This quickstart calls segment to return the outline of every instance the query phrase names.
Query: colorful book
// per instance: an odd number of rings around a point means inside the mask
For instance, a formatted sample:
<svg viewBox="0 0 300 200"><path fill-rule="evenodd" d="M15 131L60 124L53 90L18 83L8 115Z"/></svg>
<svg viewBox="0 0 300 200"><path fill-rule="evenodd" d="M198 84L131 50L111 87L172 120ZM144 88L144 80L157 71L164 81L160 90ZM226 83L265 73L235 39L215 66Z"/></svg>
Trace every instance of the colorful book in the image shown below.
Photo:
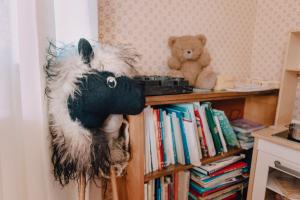
<svg viewBox="0 0 300 200"><path fill-rule="evenodd" d="M240 183L246 180L248 178L244 178L243 176L239 176L227 181L223 184L213 187L204 188L198 185L198 184L191 180L190 183L190 188L199 194L199 196L203 197L208 196L208 195L224 189L229 187L230 186Z"/></svg>
<svg viewBox="0 0 300 200"><path fill-rule="evenodd" d="M184 165L185 163L185 158L183 145L181 133L179 121L178 116L177 118L176 113L171 113L171 117L173 130L173 134L175 141L175 145L174 145L176 148L177 162Z"/></svg>
<svg viewBox="0 0 300 200"><path fill-rule="evenodd" d="M172 108L168 108L167 106L166 110L171 113L175 113L178 119L179 124L180 128L181 137L183 146L185 162L185 164L190 164L190 155L188 145L187 137L185 129L183 122L184 116L183 112L177 110Z"/></svg>
<svg viewBox="0 0 300 200"><path fill-rule="evenodd" d="M265 128L265 125L260 124L246 119L239 119L232 121L231 124L234 130L239 132L242 133L251 133L258 130Z"/></svg>
<svg viewBox="0 0 300 200"><path fill-rule="evenodd" d="M168 166L169 165L169 161L167 157L167 150L165 144L166 144L165 140L166 138L165 129L164 122L165 124L164 119L163 110L161 109L159 109L159 119L158 117L160 124L159 122L160 126L161 134L162 145L163 159L164 167Z"/></svg>
<svg viewBox="0 0 300 200"><path fill-rule="evenodd" d="M177 155L178 153L176 143L176 139L177 141L175 134L175 126L178 126L173 123L176 123L175 121L173 122L172 115L170 114L168 114L168 117L170 121L171 129L172 142L173 146L174 158L174 164L178 164L178 155ZM180 135L178 135L178 140L180 137ZM176 131L177 133L177 130Z"/></svg>
<svg viewBox="0 0 300 200"><path fill-rule="evenodd" d="M235 133L229 121L224 112L219 110L213 109L214 115L217 116L220 123L221 129L223 134L226 141L226 143L229 147L233 148L234 147L239 147L239 143Z"/></svg>
<svg viewBox="0 0 300 200"><path fill-rule="evenodd" d="M217 176L210 177L202 180L198 179L192 172L191 176L191 180L192 180L202 187L206 188L210 187L214 187L219 185L222 184L228 180L238 176L242 175L243 172L242 169L238 169L225 173L221 174Z"/></svg>
<svg viewBox="0 0 300 200"><path fill-rule="evenodd" d="M191 127L190 132L190 137L194 138L194 139L190 141L194 152L196 150L198 151L197 155L198 158L196 159L200 160L202 157L201 149L200 144L197 127L196 118L194 112L194 108L193 104L189 103L190 104L179 104L171 105L172 108L177 109L183 112L184 114L184 119L192 122L193 127ZM199 157L200 159L198 159Z"/></svg>
<svg viewBox="0 0 300 200"><path fill-rule="evenodd" d="M216 151L216 153L220 153L224 151L221 143L221 139L220 139L216 124L215 123L213 116L213 112L211 107L211 103L207 102L201 105L205 106L205 111L207 119L207 121L213 140Z"/></svg>
<svg viewBox="0 0 300 200"><path fill-rule="evenodd" d="M178 200L186 200L188 199L188 195L190 179L190 172L188 171L181 171L179 172L178 173Z"/></svg>
<svg viewBox="0 0 300 200"><path fill-rule="evenodd" d="M216 150L213 142L212 135L209 128L207 121L206 114L205 110L206 106L202 105L200 107L200 117L201 121L200 122L202 126L202 128L207 145L208 151L209 156L211 157L216 155Z"/></svg>
<svg viewBox="0 0 300 200"><path fill-rule="evenodd" d="M240 161L235 163L234 163L223 168L219 170L208 175L204 175L204 174L198 172L198 171L191 169L193 170L191 170L193 174L197 175L197 178L201 180L205 180L205 179L221 175L225 173L231 172L231 171L239 169L243 169L248 167L247 163L242 161Z"/></svg>
<svg viewBox="0 0 300 200"><path fill-rule="evenodd" d="M195 116L196 119L197 127L199 138L201 151L202 153L202 157L204 157L204 158L209 156L208 153L207 142L206 144L205 136L203 130L203 125L201 121L200 112L200 104L199 102L195 102L193 103Z"/></svg>
<svg viewBox="0 0 300 200"><path fill-rule="evenodd" d="M164 134L164 139L163 137L164 144L163 142L165 149L166 161L167 165L174 164L175 164L174 155L173 141L172 136L171 122L170 115L169 117L166 113L166 111L162 110L162 116L163 120L162 122Z"/></svg>
<svg viewBox="0 0 300 200"><path fill-rule="evenodd" d="M199 153L196 140L198 140L193 136L195 136L194 127L192 122L190 121L183 120L183 123L186 131L185 131L187 138L189 151L190 157L190 163L195 166L200 166L201 164L200 160L201 158L201 154Z"/></svg>
<svg viewBox="0 0 300 200"><path fill-rule="evenodd" d="M217 116L213 113L213 117L217 128L218 132L221 142L223 149L224 152L228 152L227 146L226 143L221 127L220 122Z"/></svg>
<svg viewBox="0 0 300 200"><path fill-rule="evenodd" d="M238 183L225 188L225 189L220 190L205 196L201 196L199 193L192 189L190 189L189 194L189 195L192 199L201 200L208 200L215 199L213 200L225 198L232 196L232 194L236 194L237 192L242 190L244 187L244 183Z"/></svg>
<svg viewBox="0 0 300 200"><path fill-rule="evenodd" d="M156 130L157 143L158 149L159 165L159 169L163 169L161 168L165 167L164 156L164 149L162 139L161 129L160 116L160 111L158 109L154 109L154 116L155 118L154 122Z"/></svg>
<svg viewBox="0 0 300 200"><path fill-rule="evenodd" d="M160 179L155 179L155 199L157 200L161 200L161 184Z"/></svg>
<svg viewBox="0 0 300 200"><path fill-rule="evenodd" d="M245 156L246 155L242 154L238 156L232 156L218 160L208 164L202 165L203 166L192 168L195 170L206 175L212 174L213 173L230 165L236 162L245 158Z"/></svg>

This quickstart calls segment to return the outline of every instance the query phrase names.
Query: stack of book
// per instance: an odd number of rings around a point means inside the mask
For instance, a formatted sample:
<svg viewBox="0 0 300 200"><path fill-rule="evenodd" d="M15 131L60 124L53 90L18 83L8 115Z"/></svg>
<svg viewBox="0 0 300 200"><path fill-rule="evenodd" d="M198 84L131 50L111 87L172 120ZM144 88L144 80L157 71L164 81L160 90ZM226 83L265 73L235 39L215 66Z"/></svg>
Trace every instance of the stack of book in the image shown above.
<svg viewBox="0 0 300 200"><path fill-rule="evenodd" d="M239 143L235 134L224 112L216 109L212 109L211 103L207 102L203 103L195 102L194 103L184 104L178 104L155 108L147 107L144 112L145 118L145 172L146 174L163 168L173 164L191 164L195 166L200 166L201 164L200 160L204 157L210 157L227 151L231 148L239 147Z"/></svg>
<svg viewBox="0 0 300 200"><path fill-rule="evenodd" d="M191 171L191 177L189 194L189 198L195 200L218 199L239 199L238 196L241 192L247 182L249 176L247 163L240 161L245 157L242 153L240 156L233 156L205 165L198 167L194 167Z"/></svg>
<svg viewBox="0 0 300 200"><path fill-rule="evenodd" d="M241 148L247 150L252 149L254 144L254 137L252 136L252 132L265 128L265 126L261 124L253 122L249 120L243 119L239 119L231 122L231 124L234 130L235 131L240 144Z"/></svg>
<svg viewBox="0 0 300 200"><path fill-rule="evenodd" d="M166 176L149 181L149 182L144 184L144 200L187 200L188 198L189 188L190 176L190 172L188 171L182 171L177 173L176 172L174 176Z"/></svg>

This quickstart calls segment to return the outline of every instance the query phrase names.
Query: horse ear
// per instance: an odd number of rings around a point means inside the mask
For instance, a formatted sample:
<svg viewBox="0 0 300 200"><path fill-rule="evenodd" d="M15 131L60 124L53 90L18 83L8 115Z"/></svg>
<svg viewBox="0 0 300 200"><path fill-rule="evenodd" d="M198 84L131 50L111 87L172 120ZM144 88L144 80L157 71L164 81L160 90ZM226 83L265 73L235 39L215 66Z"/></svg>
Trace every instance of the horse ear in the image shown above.
<svg viewBox="0 0 300 200"><path fill-rule="evenodd" d="M86 64L90 64L91 60L93 59L94 55L93 49L91 45L88 41L89 40L87 40L83 38L82 37L79 41L78 46L78 52L81 56L84 63Z"/></svg>

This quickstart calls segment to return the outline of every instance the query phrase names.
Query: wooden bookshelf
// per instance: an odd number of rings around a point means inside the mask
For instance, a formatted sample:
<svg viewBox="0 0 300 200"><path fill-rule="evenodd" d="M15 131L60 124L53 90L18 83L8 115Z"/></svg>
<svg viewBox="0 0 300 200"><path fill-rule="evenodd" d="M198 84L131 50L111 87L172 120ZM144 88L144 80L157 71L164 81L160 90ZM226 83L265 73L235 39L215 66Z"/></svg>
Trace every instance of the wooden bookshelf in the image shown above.
<svg viewBox="0 0 300 200"><path fill-rule="evenodd" d="M163 105L179 103L211 101L214 107L225 111L226 115L231 116L228 118L232 119L244 117L250 120L268 125L274 124L277 101L279 90L275 89L270 90L253 92L219 92L197 93L177 95L156 96L148 97L146 99L146 105ZM119 187L120 199L129 200L137 200L144 199L144 182L167 175L171 175L180 171L190 169L192 165L182 165L170 166L162 170L144 175L144 114L142 113L135 116L128 116L130 127L129 126L130 136L131 159L128 165L126 176L121 179L123 187ZM201 162L204 164L212 162L229 156L238 154L243 151L240 149L233 149L227 153L209 158L202 159Z"/></svg>
<svg viewBox="0 0 300 200"><path fill-rule="evenodd" d="M180 165L172 165L165 168L166 169L156 171L145 175L144 178L144 182L148 182L150 180L175 173L179 171L182 171L190 169L194 166L192 165L184 165L178 164ZM234 149L229 150L227 153L222 153L222 154L207 158L202 159L201 162L203 164L207 164L230 156L235 155L239 153L241 153L245 150L238 148Z"/></svg>
<svg viewBox="0 0 300 200"><path fill-rule="evenodd" d="M261 91L241 92L234 92L220 91L206 92L186 94L171 95L157 96L150 96L146 98L146 105L160 105L169 104L182 103L193 102L201 100L202 101L209 101L214 100L212 101L220 100L237 99L244 98L255 95L271 95L278 94L280 90L276 89L272 89L270 90Z"/></svg>

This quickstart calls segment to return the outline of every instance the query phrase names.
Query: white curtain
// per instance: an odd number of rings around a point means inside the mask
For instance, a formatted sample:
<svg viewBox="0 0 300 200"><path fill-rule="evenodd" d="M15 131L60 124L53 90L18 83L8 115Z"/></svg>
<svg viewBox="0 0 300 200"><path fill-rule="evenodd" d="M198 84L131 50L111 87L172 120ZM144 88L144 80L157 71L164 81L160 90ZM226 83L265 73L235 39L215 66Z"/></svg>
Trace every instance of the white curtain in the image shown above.
<svg viewBox="0 0 300 200"><path fill-rule="evenodd" d="M63 189L53 180L53 176L51 171L49 137L47 125L46 102L44 94L44 81L43 66L48 39L54 39L56 34L55 29L54 4L54 0L0 0L0 149L0 200L57 200L76 199L77 195L77 189L75 183ZM68 7L65 8L65 14L72 9L72 2L68 1ZM94 33L90 38L95 37L95 28L89 28L89 34ZM77 35L71 35L71 40ZM83 14L77 9L79 15ZM65 24L58 23L61 27ZM59 26L57 30L63 30ZM63 31L70 31L73 29L65 30ZM63 35L65 39L69 37ZM93 20L88 23L96 22ZM96 12L92 15L96 16Z"/></svg>

